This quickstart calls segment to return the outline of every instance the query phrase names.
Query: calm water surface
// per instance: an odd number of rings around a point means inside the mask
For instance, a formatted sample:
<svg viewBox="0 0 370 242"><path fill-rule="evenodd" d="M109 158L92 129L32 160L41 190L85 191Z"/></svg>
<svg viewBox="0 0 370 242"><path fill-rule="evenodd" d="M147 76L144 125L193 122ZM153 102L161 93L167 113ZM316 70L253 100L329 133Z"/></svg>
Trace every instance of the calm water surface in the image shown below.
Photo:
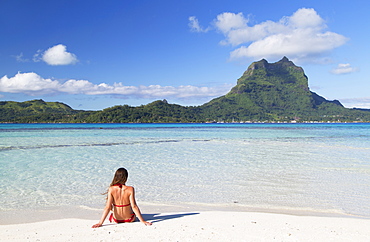
<svg viewBox="0 0 370 242"><path fill-rule="evenodd" d="M79 209L101 209L104 205L104 198L101 194L106 190L117 168L126 167L129 171L128 185L136 187L137 199L140 204L195 205L241 210L245 209L284 210L294 213L305 211L362 216L370 218L370 124L0 124L0 213L7 211L20 211L24 209L47 210L52 208L75 207Z"/></svg>

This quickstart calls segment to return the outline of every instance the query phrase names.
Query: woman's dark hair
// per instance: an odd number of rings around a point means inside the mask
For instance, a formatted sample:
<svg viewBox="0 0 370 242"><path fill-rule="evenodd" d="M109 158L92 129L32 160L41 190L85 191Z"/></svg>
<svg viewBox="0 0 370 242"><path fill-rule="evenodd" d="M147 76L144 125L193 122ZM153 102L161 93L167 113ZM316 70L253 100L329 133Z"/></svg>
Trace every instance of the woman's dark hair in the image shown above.
<svg viewBox="0 0 370 242"><path fill-rule="evenodd" d="M123 185L125 185L126 182L128 178L128 171L124 168L119 168L115 173L114 177L110 185L110 186L114 186L112 185L119 183Z"/></svg>

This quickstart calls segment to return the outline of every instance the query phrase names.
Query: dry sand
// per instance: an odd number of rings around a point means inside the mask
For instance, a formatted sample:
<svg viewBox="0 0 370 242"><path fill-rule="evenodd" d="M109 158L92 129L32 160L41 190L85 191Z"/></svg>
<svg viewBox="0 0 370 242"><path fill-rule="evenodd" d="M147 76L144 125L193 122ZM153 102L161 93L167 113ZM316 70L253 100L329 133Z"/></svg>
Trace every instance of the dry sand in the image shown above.
<svg viewBox="0 0 370 242"><path fill-rule="evenodd" d="M0 241L7 241L316 241L370 241L370 219L365 219L346 217L298 216L269 213L241 212L200 211L202 212L180 212L149 214L143 214L148 221L154 222L152 226L146 226L139 222L124 224L114 224L107 221L102 228L90 228L99 220L77 219L63 219L21 224L0 225Z"/></svg>

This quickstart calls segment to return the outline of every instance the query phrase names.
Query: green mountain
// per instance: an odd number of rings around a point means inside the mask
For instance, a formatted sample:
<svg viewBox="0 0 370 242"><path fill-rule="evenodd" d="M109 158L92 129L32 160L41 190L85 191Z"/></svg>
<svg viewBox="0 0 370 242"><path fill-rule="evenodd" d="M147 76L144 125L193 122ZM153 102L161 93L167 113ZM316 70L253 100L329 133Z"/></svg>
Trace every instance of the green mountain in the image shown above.
<svg viewBox="0 0 370 242"><path fill-rule="evenodd" d="M82 111L78 111L73 109L69 106L65 104L58 102L46 102L42 100L33 100L24 102L2 101L0 103L0 122L24 122L28 123L33 122L58 122L62 120L71 121L71 116L75 116L79 113L85 113Z"/></svg>
<svg viewBox="0 0 370 242"><path fill-rule="evenodd" d="M226 122L259 121L275 122L280 121L289 122L294 120L299 122L310 121L319 121L352 122L357 121L370 122L370 110L362 109L346 109L338 100L330 101L311 91L308 86L308 79L302 68L295 65L285 57L276 63L268 63L265 59L252 63L238 80L236 85L225 95L214 99L209 102L197 107L186 107L174 104L169 104L166 100L154 102L136 107L125 105L114 106L100 111L90 111L74 110L67 105L56 102L45 102L41 100L36 100L19 103L15 102L0 102L0 122L77 122L100 123L121 123L134 122L147 123L154 122L158 123L162 122L166 123L171 122L175 123L186 122L215 122L222 121Z"/></svg>
<svg viewBox="0 0 370 242"><path fill-rule="evenodd" d="M304 119L317 118L324 115L336 115L340 113L346 113L347 109L345 109L339 101L329 101L313 92L310 91L308 85L308 79L302 68L295 65L285 57L281 60L271 64L264 60L252 63L239 79L236 86L232 88L230 92L224 96L217 98L201 106L206 110L214 111L214 115L218 114L220 118L229 119L260 120L267 119L265 120Z"/></svg>
<svg viewBox="0 0 370 242"><path fill-rule="evenodd" d="M198 122L202 122L202 120L197 114L196 107L185 107L178 105L174 104L170 104L165 100L161 101L157 101L144 105L137 107L132 107L127 105L121 106L116 106L109 108L103 110L90 115L85 121L94 123L107 122L118 123L122 122L141 123L175 123Z"/></svg>

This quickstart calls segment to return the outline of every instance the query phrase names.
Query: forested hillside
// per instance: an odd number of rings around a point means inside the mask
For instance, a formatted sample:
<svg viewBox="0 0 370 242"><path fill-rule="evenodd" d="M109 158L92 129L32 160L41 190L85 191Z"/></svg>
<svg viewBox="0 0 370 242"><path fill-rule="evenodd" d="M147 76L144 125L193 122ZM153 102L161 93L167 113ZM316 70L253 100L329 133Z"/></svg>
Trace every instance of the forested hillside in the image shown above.
<svg viewBox="0 0 370 242"><path fill-rule="evenodd" d="M23 123L46 122L69 122L74 119L84 118L79 115L89 114L88 112L75 110L65 104L58 102L46 102L42 100L32 100L30 101L22 102L4 101L0 102L0 122L18 122Z"/></svg>
<svg viewBox="0 0 370 242"><path fill-rule="evenodd" d="M24 102L16 102L6 101L0 102L0 122L19 122L23 123L44 122L110 123L170 123L203 122L289 122L329 121L334 122L370 122L370 111L365 109L346 109L338 100L330 101L311 91L308 86L308 79L303 70L285 57L277 63L269 63L265 60L252 63L238 80L236 86L232 88L230 92L223 96L214 99L200 106L186 107L174 104L169 104L166 100L154 102L136 107L125 105L114 106L100 111L91 111L75 110L65 104L57 102L45 102L41 100L35 100Z"/></svg>

